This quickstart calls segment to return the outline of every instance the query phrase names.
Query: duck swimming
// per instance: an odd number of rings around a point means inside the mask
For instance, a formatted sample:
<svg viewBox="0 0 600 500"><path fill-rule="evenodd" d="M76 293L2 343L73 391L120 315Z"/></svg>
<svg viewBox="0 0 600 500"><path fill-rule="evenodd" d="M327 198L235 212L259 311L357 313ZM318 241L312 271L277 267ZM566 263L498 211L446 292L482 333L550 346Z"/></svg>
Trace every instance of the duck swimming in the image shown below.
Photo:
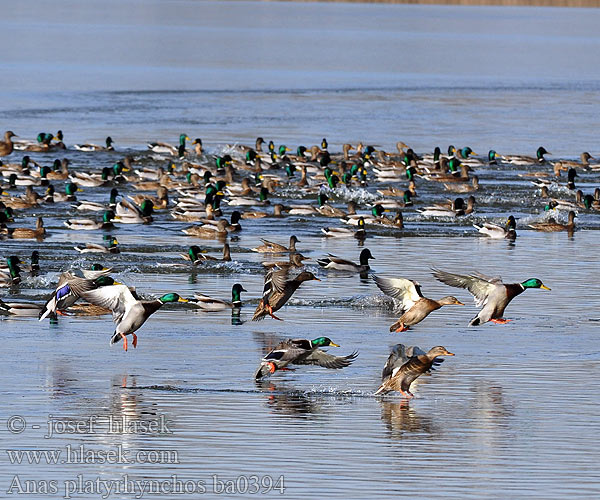
<svg viewBox="0 0 600 500"><path fill-rule="evenodd" d="M504 227L491 223L484 223L483 225L479 226L475 224L472 226L475 228L481 233L493 239L508 239L513 240L517 237L516 228L516 221L513 215L510 215Z"/></svg>
<svg viewBox="0 0 600 500"><path fill-rule="evenodd" d="M357 264L349 260L343 259L331 254L324 258L317 260L317 263L322 267L329 270L346 271L364 273L370 269L369 262L368 264L369 259L375 259L372 255L369 249L363 249L360 254L359 258L360 264Z"/></svg>
<svg viewBox="0 0 600 500"><path fill-rule="evenodd" d="M225 309L242 308L241 292L247 292L240 283L235 283L232 288L232 300L230 301L214 298L198 293L194 295L195 299L189 299L189 303L196 306L205 311L220 311Z"/></svg>
<svg viewBox="0 0 600 500"><path fill-rule="evenodd" d="M290 238L289 247L263 239L261 238L262 245L258 247L252 249L252 251L263 253L283 253L296 252L296 248L295 244L300 242L294 234Z"/></svg>
<svg viewBox="0 0 600 500"><path fill-rule="evenodd" d="M574 221L577 214L573 211L569 211L568 216L568 222L565 224L558 222L552 217L545 221L537 222L528 225L529 227L538 231L550 232L567 231L574 231L575 227L575 223Z"/></svg>

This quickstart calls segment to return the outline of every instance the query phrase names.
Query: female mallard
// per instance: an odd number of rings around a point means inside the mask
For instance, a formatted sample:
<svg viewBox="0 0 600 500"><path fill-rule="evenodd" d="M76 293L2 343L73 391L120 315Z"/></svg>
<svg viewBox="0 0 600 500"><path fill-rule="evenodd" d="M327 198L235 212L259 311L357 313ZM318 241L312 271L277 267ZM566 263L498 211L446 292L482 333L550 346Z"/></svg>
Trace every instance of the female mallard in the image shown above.
<svg viewBox="0 0 600 500"><path fill-rule="evenodd" d="M137 195L130 198L136 204L140 205L147 199L151 201L153 205L153 209L164 209L168 208L169 203L168 188L165 186L158 186L156 190L156 197L152 197L145 195Z"/></svg>
<svg viewBox="0 0 600 500"><path fill-rule="evenodd" d="M9 234L11 238L16 239L35 239L40 240L45 237L46 233L44 226L42 217L38 217L36 221L36 229L24 228L13 228L9 229Z"/></svg>
<svg viewBox="0 0 600 500"><path fill-rule="evenodd" d="M519 295L529 288L540 288L546 290L551 290L535 277L520 283L504 284L499 277L491 278L480 274L462 275L450 273L433 268L433 276L438 280L450 286L464 288L474 295L476 306L482 308L478 315L470 321L469 326L477 326L490 321L499 324L504 324L512 320L502 318L505 309L513 298Z"/></svg>
<svg viewBox="0 0 600 500"><path fill-rule="evenodd" d="M113 139L109 136L105 139L105 146L98 145L96 144L90 143L78 145L77 144L73 145L73 148L79 151L85 152L106 151L114 151L113 143Z"/></svg>
<svg viewBox="0 0 600 500"><path fill-rule="evenodd" d="M64 221L65 226L71 229L78 230L86 230L109 229L113 229L115 225L111 222L115 217L115 213L111 210L106 210L103 214L101 222L97 221L93 219L69 219L66 221Z"/></svg>
<svg viewBox="0 0 600 500"><path fill-rule="evenodd" d="M313 340L303 339L288 339L281 342L261 360L261 363L254 375L255 380L259 380L274 373L276 370L285 370L288 364L309 365L316 365L331 369L340 369L349 366L359 354L356 351L346 356L334 356L320 349L322 347L339 347L339 345L334 343L328 337L320 337Z"/></svg>
<svg viewBox="0 0 600 500"><path fill-rule="evenodd" d="M7 156L11 154L14 150L14 146L12 141L12 137L17 137L12 131L6 131L4 135L4 140L0 142L0 156Z"/></svg>
<svg viewBox="0 0 600 500"><path fill-rule="evenodd" d="M463 198L459 197L454 200L447 203L438 204L420 209L417 211L424 216L435 217L456 217L470 214L474 211L475 199L472 195L467 198L466 205Z"/></svg>
<svg viewBox="0 0 600 500"><path fill-rule="evenodd" d="M21 269L18 265L22 263L18 257L13 255L8 257L7 260L8 272L0 272L0 287L7 287L19 284L21 281L21 277L20 275Z"/></svg>
<svg viewBox="0 0 600 500"><path fill-rule="evenodd" d="M432 312L446 305L465 305L453 296L448 296L444 297L439 300L434 300L427 298L422 295L420 284L415 281L402 278L391 279L374 276L374 280L381 291L385 294L400 301L401 316L394 324L390 326L390 331L402 332L408 330L410 326L416 325L422 321Z"/></svg>
<svg viewBox="0 0 600 500"><path fill-rule="evenodd" d="M531 228L540 231L548 232L567 231L573 231L575 228L575 224L574 220L577 214L573 211L569 211L568 216L568 222L564 224L558 222L552 217L545 221L537 222L528 225Z"/></svg>
<svg viewBox="0 0 600 500"><path fill-rule="evenodd" d="M363 249L360 254L359 258L360 264L357 264L349 260L343 259L331 254L324 258L317 260L317 263L322 267L329 270L346 271L364 273L370 269L369 262L368 264L369 259L375 259L372 255L369 249Z"/></svg>
<svg viewBox="0 0 600 500"><path fill-rule="evenodd" d="M210 297L203 294L197 293L194 295L195 299L190 299L189 302L203 310L208 311L220 311L225 309L242 308L241 292L247 292L240 283L235 283L232 288L232 300L230 301Z"/></svg>
<svg viewBox="0 0 600 500"><path fill-rule="evenodd" d="M63 158L61 162L58 158L54 163L54 171L44 172L43 178L50 180L64 180L68 179L70 174L68 168L69 164L69 160L67 158Z"/></svg>
<svg viewBox="0 0 600 500"><path fill-rule="evenodd" d="M111 236L107 238L108 242L108 246L98 244L88 243L85 247L81 246L75 246L74 248L81 253L120 253L120 249L118 247L118 240L114 237Z"/></svg>
<svg viewBox="0 0 600 500"><path fill-rule="evenodd" d="M231 260L230 247L228 243L225 243L223 247L223 257L219 258L204 254L200 248L196 245L192 245L189 249L187 254L180 254L184 259L190 261L194 265L198 265L204 262L209 261L217 261L230 262Z"/></svg>
<svg viewBox="0 0 600 500"><path fill-rule="evenodd" d="M481 233L493 239L508 239L513 240L517 237L516 228L516 221L513 215L510 215L504 227L496 224L490 223L485 223L480 226L474 224L473 227L477 229Z"/></svg>
<svg viewBox="0 0 600 500"><path fill-rule="evenodd" d="M110 343L111 345L123 339L123 349L127 351L127 342L126 335L133 335L133 348L137 347L137 337L135 333L146 321L149 317L166 303L173 302L188 302L188 300L181 297L175 293L168 293L155 300L137 300L126 285L114 285L106 286L87 291L81 292L81 298L93 304L110 309L113 313L113 320L116 324L115 331L111 337Z"/></svg>
<svg viewBox="0 0 600 500"><path fill-rule="evenodd" d="M455 356L443 346L437 346L432 348L426 353L416 346L411 346L407 348L402 344L397 344L393 349L382 371L382 383L374 395L385 394L392 391L397 391L402 393L402 395L410 399L414 396L410 391L411 384L421 375L432 370L436 366L442 363L443 359L436 359L440 356Z"/></svg>
<svg viewBox="0 0 600 500"><path fill-rule="evenodd" d="M283 245L266 240L261 238L262 245L258 247L252 249L252 251L262 253L283 253L296 252L296 243L300 242L295 235L290 236L289 248Z"/></svg>
<svg viewBox="0 0 600 500"><path fill-rule="evenodd" d="M456 193L467 193L477 191L479 188L479 179L477 175L473 175L471 178L471 182L463 182L451 184L444 183L444 188L445 186L446 191Z"/></svg>
<svg viewBox="0 0 600 500"><path fill-rule="evenodd" d="M206 224L199 226L192 226L181 230L187 235L205 239L218 239L222 240L226 238L228 234L227 230L229 223L226 219L220 219L216 226L210 224Z"/></svg>
<svg viewBox="0 0 600 500"><path fill-rule="evenodd" d="M280 318L276 317L273 313L281 308L290 299L293 294L303 282L311 280L321 281L313 273L305 271L301 273L293 279L289 279L288 273L289 269L285 268L280 270L271 269L266 273L264 282L263 295L256 309L252 320L256 321L260 320L269 315L275 319L280 320Z"/></svg>

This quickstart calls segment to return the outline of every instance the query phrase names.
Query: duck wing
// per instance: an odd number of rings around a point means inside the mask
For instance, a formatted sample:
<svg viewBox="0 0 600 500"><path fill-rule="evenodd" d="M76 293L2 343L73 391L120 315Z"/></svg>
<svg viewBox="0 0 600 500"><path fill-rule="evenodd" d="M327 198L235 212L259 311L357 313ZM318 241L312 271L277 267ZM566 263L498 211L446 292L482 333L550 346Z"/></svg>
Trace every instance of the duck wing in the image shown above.
<svg viewBox="0 0 600 500"><path fill-rule="evenodd" d="M335 356L319 349L316 349L307 356L304 356L292 361L293 364L300 364L317 365L325 368L334 369L340 369L349 366L358 355L357 350L346 356Z"/></svg>
<svg viewBox="0 0 600 500"><path fill-rule="evenodd" d="M383 293L401 302L402 313L409 310L423 297L419 283L415 281L403 278L383 278L378 276L374 276L375 283Z"/></svg>
<svg viewBox="0 0 600 500"><path fill-rule="evenodd" d="M91 303L111 310L113 314L113 320L116 324L120 323L126 312L138 302L134 297L129 289L126 285L111 285L102 287L82 293L81 297L85 300Z"/></svg>
<svg viewBox="0 0 600 500"><path fill-rule="evenodd" d="M436 269L432 269L434 278L450 286L467 289L474 296L477 307L481 307L486 304L489 296L502 282L499 277L488 277L482 274L477 273L469 275L461 275L447 272Z"/></svg>

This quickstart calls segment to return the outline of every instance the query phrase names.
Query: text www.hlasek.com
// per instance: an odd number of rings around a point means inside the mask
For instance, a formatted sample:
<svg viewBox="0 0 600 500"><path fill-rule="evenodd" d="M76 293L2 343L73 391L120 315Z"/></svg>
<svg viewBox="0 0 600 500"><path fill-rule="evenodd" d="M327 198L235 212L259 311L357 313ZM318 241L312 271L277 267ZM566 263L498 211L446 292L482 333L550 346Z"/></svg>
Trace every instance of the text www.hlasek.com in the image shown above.
<svg viewBox="0 0 600 500"><path fill-rule="evenodd" d="M228 495L237 494L266 494L272 492L285 493L284 476L274 478L268 475L263 476L253 475L241 475L231 479L222 478L215 474L210 476L210 480L182 479L175 475L162 479L150 479L138 480L130 479L127 474L115 480L102 479L98 477L91 479L87 479L80 473L75 479L64 480L60 483L56 480L35 480L22 478L18 475L14 476L6 493L14 495L54 495L60 492L62 486L63 498L70 499L75 495L99 495L103 500L112 495L127 495L140 500L144 495L203 494L207 493Z"/></svg>

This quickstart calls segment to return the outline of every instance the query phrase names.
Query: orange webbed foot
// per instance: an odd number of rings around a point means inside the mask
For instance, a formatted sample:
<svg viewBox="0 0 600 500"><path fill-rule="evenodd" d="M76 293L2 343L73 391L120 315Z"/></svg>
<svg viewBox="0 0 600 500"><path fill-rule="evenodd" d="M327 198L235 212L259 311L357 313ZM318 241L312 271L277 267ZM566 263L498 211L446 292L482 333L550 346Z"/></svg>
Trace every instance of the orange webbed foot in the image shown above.
<svg viewBox="0 0 600 500"><path fill-rule="evenodd" d="M403 332L409 330L409 327L407 326L402 323L399 328L396 329L395 332Z"/></svg>
<svg viewBox="0 0 600 500"><path fill-rule="evenodd" d="M124 351L127 351L128 349L128 344L127 339L125 335L126 334L121 333L121 336L123 340L123 347Z"/></svg>
<svg viewBox="0 0 600 500"><path fill-rule="evenodd" d="M132 343L134 348L137 348L137 343L138 339L136 334L134 333L132 334L133 338L133 342Z"/></svg>
<svg viewBox="0 0 600 500"><path fill-rule="evenodd" d="M506 324L511 321L512 321L511 319L499 318L495 319L491 319L490 321L496 324Z"/></svg>

